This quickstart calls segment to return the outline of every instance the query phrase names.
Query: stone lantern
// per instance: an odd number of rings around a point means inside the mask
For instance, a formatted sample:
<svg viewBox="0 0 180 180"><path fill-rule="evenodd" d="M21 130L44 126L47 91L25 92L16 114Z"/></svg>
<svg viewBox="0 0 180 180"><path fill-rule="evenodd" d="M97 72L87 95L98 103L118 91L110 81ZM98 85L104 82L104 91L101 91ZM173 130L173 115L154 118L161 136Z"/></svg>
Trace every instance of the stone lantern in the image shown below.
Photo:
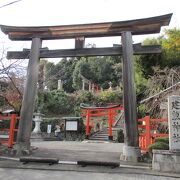
<svg viewBox="0 0 180 180"><path fill-rule="evenodd" d="M40 113L35 113L33 114L34 116L33 121L35 122L35 126L33 130L31 135L31 139L41 139L42 137L42 133L40 128L41 122L44 120L42 118L44 115Z"/></svg>

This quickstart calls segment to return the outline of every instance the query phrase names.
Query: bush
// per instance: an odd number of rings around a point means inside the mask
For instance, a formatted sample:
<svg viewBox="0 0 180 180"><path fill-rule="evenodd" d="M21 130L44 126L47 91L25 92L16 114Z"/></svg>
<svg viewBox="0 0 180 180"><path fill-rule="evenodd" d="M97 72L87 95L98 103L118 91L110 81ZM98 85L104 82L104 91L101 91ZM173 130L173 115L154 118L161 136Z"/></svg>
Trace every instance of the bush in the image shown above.
<svg viewBox="0 0 180 180"><path fill-rule="evenodd" d="M122 100L122 96L121 92L117 91L105 91L101 92L101 93L97 95L97 100L100 101L98 102L102 104L111 103L116 103L118 102L119 104Z"/></svg>
<svg viewBox="0 0 180 180"><path fill-rule="evenodd" d="M76 100L76 105L78 105L78 106L82 103L88 103L89 104L93 103L94 99L95 99L93 94L91 93L93 92L85 91L80 91L77 93Z"/></svg>
<svg viewBox="0 0 180 180"><path fill-rule="evenodd" d="M46 114L58 114L56 115L63 114L68 114L73 113L74 106L74 102L70 95L69 97L64 91L57 90L52 91L39 94L38 100L38 104L36 109L40 110L41 113Z"/></svg>
<svg viewBox="0 0 180 180"><path fill-rule="evenodd" d="M117 140L119 143L123 143L124 141L124 134L122 129L121 129L117 131Z"/></svg>
<svg viewBox="0 0 180 180"><path fill-rule="evenodd" d="M155 143L150 145L148 148L148 152L151 158L152 158L152 151L153 149L164 150L168 150L169 148L169 144L168 144L164 142L155 142Z"/></svg>
<svg viewBox="0 0 180 180"><path fill-rule="evenodd" d="M155 143L158 142L162 142L168 144L169 144L169 137L168 136L166 137L160 137L155 139Z"/></svg>
<svg viewBox="0 0 180 180"><path fill-rule="evenodd" d="M72 115L80 116L80 104L82 103L87 104L90 106L94 105L97 106L101 106L105 105L109 103L121 103L122 101L122 95L119 91L113 92L115 91L104 91L100 93L96 94L91 93L93 92L85 91L80 91L73 94L68 94L63 91L57 90L53 90L55 91L46 92L42 92L38 94L37 104L35 109L46 115L54 116L63 115Z"/></svg>

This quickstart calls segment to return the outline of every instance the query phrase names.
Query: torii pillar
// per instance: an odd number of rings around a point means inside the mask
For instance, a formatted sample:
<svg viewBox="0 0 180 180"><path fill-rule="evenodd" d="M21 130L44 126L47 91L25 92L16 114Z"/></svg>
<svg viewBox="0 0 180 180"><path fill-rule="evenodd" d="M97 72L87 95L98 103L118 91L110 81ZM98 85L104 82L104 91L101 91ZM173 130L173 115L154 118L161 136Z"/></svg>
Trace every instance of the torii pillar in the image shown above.
<svg viewBox="0 0 180 180"><path fill-rule="evenodd" d="M29 153L30 147L30 139L31 133L32 121L34 109L36 95L38 79L39 65L39 58L41 45L42 43L40 38L32 38L32 42L29 61L27 72L27 76L25 88L23 96L22 106L20 114L20 118L18 131L16 149L18 154L20 155L25 153Z"/></svg>
<svg viewBox="0 0 180 180"><path fill-rule="evenodd" d="M120 158L121 160L132 161L138 161L138 160L141 155L139 146L138 135L137 113L136 96L135 86L134 79L134 74L133 55L133 51L132 36L131 32L127 31L126 32L122 32L121 37L122 44L123 58L123 98L124 102L125 122L125 144L123 148L123 152Z"/></svg>

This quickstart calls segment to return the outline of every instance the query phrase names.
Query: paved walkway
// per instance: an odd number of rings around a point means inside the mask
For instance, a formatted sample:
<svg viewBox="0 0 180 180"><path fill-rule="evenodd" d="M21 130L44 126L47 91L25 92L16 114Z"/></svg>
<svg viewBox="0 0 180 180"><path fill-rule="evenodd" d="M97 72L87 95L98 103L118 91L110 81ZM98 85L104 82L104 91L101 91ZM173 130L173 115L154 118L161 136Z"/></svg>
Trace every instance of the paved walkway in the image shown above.
<svg viewBox="0 0 180 180"><path fill-rule="evenodd" d="M66 141L45 141L41 142L32 142L32 146L38 147L38 149L34 151L33 156L37 156L41 157L45 156L46 157L54 157L58 158L63 161L76 161L81 160L102 161L119 162L120 156L121 151L122 153L122 148L123 144L117 143L111 143L107 142L101 143L98 142L94 143L87 141L80 142L70 141L72 142Z"/></svg>

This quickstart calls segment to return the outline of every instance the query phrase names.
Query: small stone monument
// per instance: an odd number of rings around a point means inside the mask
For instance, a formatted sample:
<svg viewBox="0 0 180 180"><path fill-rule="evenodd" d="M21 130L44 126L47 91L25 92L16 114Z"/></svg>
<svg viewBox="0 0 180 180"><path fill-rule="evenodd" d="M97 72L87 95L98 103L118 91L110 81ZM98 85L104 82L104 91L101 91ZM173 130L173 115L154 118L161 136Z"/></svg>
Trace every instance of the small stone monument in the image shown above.
<svg viewBox="0 0 180 180"><path fill-rule="evenodd" d="M169 134L169 150L153 150L153 155L152 168L155 170L166 172L171 172L171 173L175 172L176 173L180 173L180 96L170 96L168 99L168 114Z"/></svg>
<svg viewBox="0 0 180 180"><path fill-rule="evenodd" d="M35 126L31 134L31 139L34 140L42 140L42 133L40 127L42 120L43 122L42 118L44 115L40 113L36 113L32 114L34 115L33 121L35 122Z"/></svg>
<svg viewBox="0 0 180 180"><path fill-rule="evenodd" d="M168 111L169 127L169 147L170 151L179 151L180 153L180 96L170 96L168 100Z"/></svg>
<svg viewBox="0 0 180 180"><path fill-rule="evenodd" d="M109 90L112 91L112 82L107 83L109 84Z"/></svg>
<svg viewBox="0 0 180 180"><path fill-rule="evenodd" d="M60 78L58 81L58 90L63 90L63 82Z"/></svg>

